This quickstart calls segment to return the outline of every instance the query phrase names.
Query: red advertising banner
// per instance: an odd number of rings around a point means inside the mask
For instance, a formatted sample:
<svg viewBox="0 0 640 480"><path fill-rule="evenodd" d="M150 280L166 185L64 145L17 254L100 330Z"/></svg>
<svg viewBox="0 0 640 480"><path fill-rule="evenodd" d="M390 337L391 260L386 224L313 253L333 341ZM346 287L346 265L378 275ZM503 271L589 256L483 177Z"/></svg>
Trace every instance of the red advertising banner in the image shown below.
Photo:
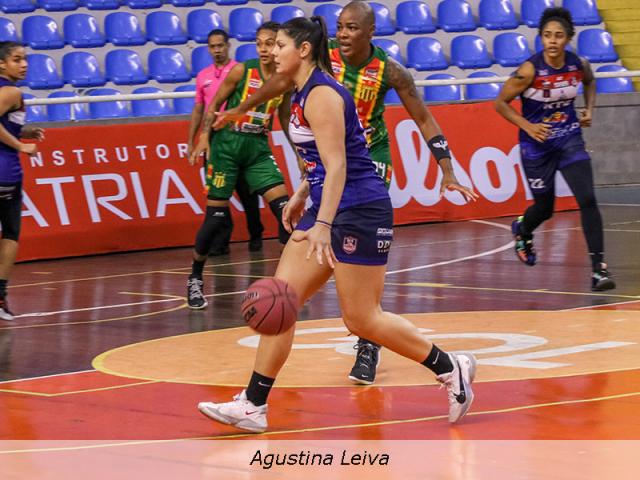
<svg viewBox="0 0 640 480"><path fill-rule="evenodd" d="M174 122L49 128L37 157L23 159L24 171L23 227L19 260L50 258L163 247L192 245L204 211L205 199L201 169L189 166L186 156L187 121ZM386 116L391 137L394 175L390 191L395 209L397 224L470 219L514 215L523 211L529 196L520 164L516 129L496 114L489 103L439 106L431 108L448 139L454 156L455 171L460 182L475 189L480 195L479 201L466 205L458 193L449 191L440 199L438 188L440 172L415 124L401 107L388 108ZM299 174L294 154L281 131L274 131L271 139L275 156L290 189L297 187ZM235 227L233 239L240 240L248 238L240 203L233 199L232 204ZM558 181L557 194L560 208L575 208L575 203L563 181ZM265 207L263 218L267 236L275 236L277 228L269 209Z"/></svg>

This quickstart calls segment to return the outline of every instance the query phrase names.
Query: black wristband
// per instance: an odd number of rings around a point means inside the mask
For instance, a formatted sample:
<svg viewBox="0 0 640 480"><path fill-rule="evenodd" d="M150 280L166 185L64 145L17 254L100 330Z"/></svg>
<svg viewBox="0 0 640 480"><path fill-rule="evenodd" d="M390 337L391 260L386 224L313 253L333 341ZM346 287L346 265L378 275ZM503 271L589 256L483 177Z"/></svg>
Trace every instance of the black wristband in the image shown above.
<svg viewBox="0 0 640 480"><path fill-rule="evenodd" d="M331 223L322 220L318 220L316 219L315 223L321 224L322 225L330 229L332 229L332 227Z"/></svg>
<svg viewBox="0 0 640 480"><path fill-rule="evenodd" d="M436 136L428 140L427 144L431 152L439 163L443 158L451 158L451 155L446 138L442 135L436 135Z"/></svg>

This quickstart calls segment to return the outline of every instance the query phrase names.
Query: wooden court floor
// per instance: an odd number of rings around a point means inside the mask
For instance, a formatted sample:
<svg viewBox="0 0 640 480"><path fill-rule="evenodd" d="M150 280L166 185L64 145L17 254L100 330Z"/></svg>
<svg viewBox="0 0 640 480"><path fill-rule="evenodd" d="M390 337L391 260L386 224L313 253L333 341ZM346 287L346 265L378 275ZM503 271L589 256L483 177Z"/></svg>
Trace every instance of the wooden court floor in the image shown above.
<svg viewBox="0 0 640 480"><path fill-rule="evenodd" d="M377 384L368 388L351 385L346 377L354 358L354 338L343 328L333 283L329 283L302 310L291 357L277 383L270 402L270 431L260 436L244 434L232 428L213 423L199 414L195 406L202 400L225 401L248 381L257 341L238 314L241 294L253 280L274 273L280 249L275 241L267 241L263 252L249 254L244 243L233 244L231 255L209 259L204 283L210 306L205 311L190 311L184 302L191 254L187 248L18 264L11 279L10 301L18 319L0 324L0 439L76 441L270 438L288 440L640 440L640 208L635 204L603 205L608 262L619 287L607 293L590 292L589 269L577 212L559 213L535 235L540 261L534 268L523 266L513 255L508 218L396 228L383 303L386 309L407 315L444 349L474 351L480 363L475 386L476 400L469 415L457 426L448 425L446 393L438 388L429 372L383 349Z"/></svg>

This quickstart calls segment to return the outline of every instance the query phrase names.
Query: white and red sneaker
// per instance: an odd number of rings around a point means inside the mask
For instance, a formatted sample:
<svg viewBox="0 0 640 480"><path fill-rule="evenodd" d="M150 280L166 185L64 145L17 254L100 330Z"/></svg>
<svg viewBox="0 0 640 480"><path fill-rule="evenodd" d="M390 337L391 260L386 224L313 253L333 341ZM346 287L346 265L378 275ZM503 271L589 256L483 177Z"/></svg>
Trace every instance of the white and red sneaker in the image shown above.
<svg viewBox="0 0 640 480"><path fill-rule="evenodd" d="M247 399L245 389L239 394L234 396L233 401L224 403L201 402L197 405L200 412L209 418L224 424L231 425L244 430L257 433L263 433L267 428L267 405L257 406Z"/></svg>
<svg viewBox="0 0 640 480"><path fill-rule="evenodd" d="M473 401L474 396L471 385L475 378L476 366L476 359L471 353L448 353L454 367L453 371L439 375L435 378L447 388L449 404L449 423L455 423L461 419L468 411Z"/></svg>

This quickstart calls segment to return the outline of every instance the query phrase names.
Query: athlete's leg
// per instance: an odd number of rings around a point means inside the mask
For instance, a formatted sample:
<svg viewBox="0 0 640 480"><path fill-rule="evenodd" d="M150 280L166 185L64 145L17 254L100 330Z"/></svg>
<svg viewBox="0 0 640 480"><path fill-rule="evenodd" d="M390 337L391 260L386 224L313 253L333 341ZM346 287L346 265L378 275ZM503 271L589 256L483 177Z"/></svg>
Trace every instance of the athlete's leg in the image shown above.
<svg viewBox="0 0 640 480"><path fill-rule="evenodd" d="M2 228L2 238L0 241L0 320L13 321L14 317L8 306L7 295L7 286L10 274L15 263L18 249L18 244L21 228L22 189L20 184L2 186L3 197L0 201L0 224Z"/></svg>
<svg viewBox="0 0 640 480"><path fill-rule="evenodd" d="M261 222L259 203L259 195L250 193L248 184L241 173L236 186L236 190L243 206L245 212L247 227L249 234L249 251L259 251L262 247L262 235L264 228Z"/></svg>

